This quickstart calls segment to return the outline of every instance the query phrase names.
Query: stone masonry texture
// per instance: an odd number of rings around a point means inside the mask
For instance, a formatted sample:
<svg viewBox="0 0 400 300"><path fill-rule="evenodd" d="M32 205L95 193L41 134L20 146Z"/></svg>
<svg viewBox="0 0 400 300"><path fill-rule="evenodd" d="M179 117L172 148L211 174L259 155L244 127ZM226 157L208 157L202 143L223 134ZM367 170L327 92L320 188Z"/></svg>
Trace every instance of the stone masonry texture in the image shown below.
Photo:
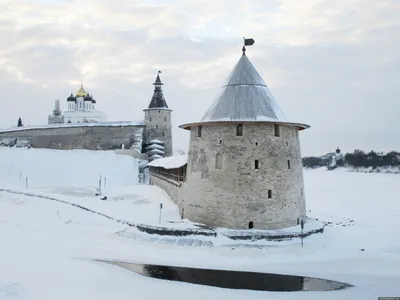
<svg viewBox="0 0 400 300"><path fill-rule="evenodd" d="M31 129L5 132L0 132L0 139L5 138L17 138L29 140L34 148L65 149L111 150L116 149L120 149L123 143L127 150L134 144L141 143L138 139L142 139L144 125L133 125L129 126L99 126L52 128Z"/></svg>
<svg viewBox="0 0 400 300"><path fill-rule="evenodd" d="M236 126L233 122L223 124L203 124L201 137L197 136L198 131L196 126L191 129L188 162L187 184L185 188L183 206L185 213L185 217L192 221L212 226L240 229L248 229L251 221L256 229L277 229L297 225L297 219L305 221L306 213L302 165L298 132L296 127L285 125L280 125L280 136L276 137L274 133L274 124L266 123L243 123L243 136L236 136ZM222 154L222 169L215 169L215 158L218 153ZM259 169L255 169L255 160L258 160Z"/></svg>
<svg viewBox="0 0 400 300"><path fill-rule="evenodd" d="M172 136L171 113L172 111L168 109L145 109L145 123L144 140L146 143L152 140L156 139L164 142L165 152L166 156L172 156Z"/></svg>

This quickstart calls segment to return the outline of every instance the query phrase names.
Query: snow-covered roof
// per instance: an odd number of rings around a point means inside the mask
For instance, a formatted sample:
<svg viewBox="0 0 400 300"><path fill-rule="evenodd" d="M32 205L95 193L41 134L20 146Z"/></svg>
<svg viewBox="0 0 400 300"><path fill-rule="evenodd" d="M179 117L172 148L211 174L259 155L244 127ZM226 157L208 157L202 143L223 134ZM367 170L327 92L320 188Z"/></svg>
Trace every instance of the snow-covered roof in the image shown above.
<svg viewBox="0 0 400 300"><path fill-rule="evenodd" d="M166 153L162 150L158 149L153 149L149 151L148 150L148 154L152 155L153 154L158 154L163 155Z"/></svg>
<svg viewBox="0 0 400 300"><path fill-rule="evenodd" d="M44 129L51 128L59 128L82 127L102 127L133 126L145 126L144 122L119 121L117 122L109 122L87 123L73 123L53 124L43 125L33 126L13 127L5 129L0 129L0 132L8 132L24 130Z"/></svg>
<svg viewBox="0 0 400 300"><path fill-rule="evenodd" d="M164 147L160 145L156 144L153 144L145 148L148 150L153 149L157 149L164 150Z"/></svg>
<svg viewBox="0 0 400 300"><path fill-rule="evenodd" d="M158 159L148 163L148 166L155 167L161 167L165 169L174 169L179 168L187 164L188 157L187 155L183 155L181 156L174 156Z"/></svg>
<svg viewBox="0 0 400 300"><path fill-rule="evenodd" d="M159 140L155 139L153 140L152 140L148 143L151 144L163 144L165 143Z"/></svg>
<svg viewBox="0 0 400 300"><path fill-rule="evenodd" d="M237 63L230 75L227 84L223 86L223 90L219 97L212 104L199 122L181 125L180 127L187 129L196 124L222 122L267 122L291 124L299 127L303 129L310 127L304 124L289 121L273 97L264 81L259 74L247 56L243 54Z"/></svg>

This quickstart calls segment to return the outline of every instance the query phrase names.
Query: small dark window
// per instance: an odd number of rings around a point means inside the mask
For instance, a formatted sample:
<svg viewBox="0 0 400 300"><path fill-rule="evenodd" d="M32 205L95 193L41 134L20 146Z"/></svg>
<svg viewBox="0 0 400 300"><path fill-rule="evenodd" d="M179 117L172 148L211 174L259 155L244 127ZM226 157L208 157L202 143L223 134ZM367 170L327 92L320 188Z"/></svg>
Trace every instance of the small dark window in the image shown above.
<svg viewBox="0 0 400 300"><path fill-rule="evenodd" d="M236 127L236 136L242 136L243 134L243 124L237 124Z"/></svg>
<svg viewBox="0 0 400 300"><path fill-rule="evenodd" d="M298 217L297 219L297 225L301 224L300 223L300 221Z"/></svg>
<svg viewBox="0 0 400 300"><path fill-rule="evenodd" d="M255 169L259 169L259 160L255 160L254 163L254 165Z"/></svg>
<svg viewBox="0 0 400 300"><path fill-rule="evenodd" d="M164 138L165 134L163 131L163 136Z"/></svg>
<svg viewBox="0 0 400 300"><path fill-rule="evenodd" d="M278 124L274 124L274 133L276 137L280 137L280 128Z"/></svg>
<svg viewBox="0 0 400 300"><path fill-rule="evenodd" d="M268 198L271 199L272 197L272 190L268 190Z"/></svg>
<svg viewBox="0 0 400 300"><path fill-rule="evenodd" d="M220 153L216 154L215 164L215 168L218 169L222 169L222 155L223 154Z"/></svg>
<svg viewBox="0 0 400 300"><path fill-rule="evenodd" d="M287 160L287 163L288 169L291 169L291 165L290 160Z"/></svg>
<svg viewBox="0 0 400 300"><path fill-rule="evenodd" d="M258 146L258 142L255 142L255 145Z"/></svg>
<svg viewBox="0 0 400 300"><path fill-rule="evenodd" d="M287 147L288 146L288 142L286 142Z"/></svg>
<svg viewBox="0 0 400 300"><path fill-rule="evenodd" d="M250 228L248 229L253 229L254 228L254 224L253 221L250 221L248 227Z"/></svg>
<svg viewBox="0 0 400 300"><path fill-rule="evenodd" d="M150 118L150 123L152 120L152 118Z"/></svg>
<svg viewBox="0 0 400 300"><path fill-rule="evenodd" d="M222 144L222 140L219 140L219 144Z"/></svg>
<svg viewBox="0 0 400 300"><path fill-rule="evenodd" d="M160 113L160 110L157 112Z"/></svg>
<svg viewBox="0 0 400 300"><path fill-rule="evenodd" d="M167 118L165 116L164 121L167 121Z"/></svg>
<svg viewBox="0 0 400 300"><path fill-rule="evenodd" d="M200 125L199 124L198 129L197 136L200 137L202 136L202 126Z"/></svg>
<svg viewBox="0 0 400 300"><path fill-rule="evenodd" d="M156 129L158 129L158 127L160 126L156 125Z"/></svg>

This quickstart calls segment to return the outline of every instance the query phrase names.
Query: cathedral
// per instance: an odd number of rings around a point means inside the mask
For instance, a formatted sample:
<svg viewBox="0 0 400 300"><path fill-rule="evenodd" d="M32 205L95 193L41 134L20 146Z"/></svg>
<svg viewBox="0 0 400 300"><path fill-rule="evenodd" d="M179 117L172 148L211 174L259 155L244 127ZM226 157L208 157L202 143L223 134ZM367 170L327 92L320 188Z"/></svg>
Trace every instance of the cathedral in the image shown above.
<svg viewBox="0 0 400 300"><path fill-rule="evenodd" d="M60 101L58 100L55 101L55 107L52 114L49 116L48 121L49 124L76 123L92 123L107 122L107 116L106 114L95 109L96 101L84 88L82 83L81 86L74 96L72 92L71 94L67 99L67 104L68 110L62 113L60 109Z"/></svg>
<svg viewBox="0 0 400 300"><path fill-rule="evenodd" d="M146 153L151 160L172 155L172 134L171 115L172 111L168 106L162 90L163 83L160 78L161 71L158 71L156 78L153 84L154 90L148 107L144 109L144 121L136 122L136 126L143 128L143 137L142 135L143 146L142 153ZM83 126L88 123L99 123L93 125L105 127L112 127L116 128L116 125L121 126L121 122L107 122L107 115L95 109L96 100L84 88L82 83L81 86L74 96L73 92L66 100L67 104L67 110L62 112L60 106L60 100L55 100L55 106L53 112L48 118L48 124L75 124L75 127L79 122ZM119 139L115 135L114 140Z"/></svg>

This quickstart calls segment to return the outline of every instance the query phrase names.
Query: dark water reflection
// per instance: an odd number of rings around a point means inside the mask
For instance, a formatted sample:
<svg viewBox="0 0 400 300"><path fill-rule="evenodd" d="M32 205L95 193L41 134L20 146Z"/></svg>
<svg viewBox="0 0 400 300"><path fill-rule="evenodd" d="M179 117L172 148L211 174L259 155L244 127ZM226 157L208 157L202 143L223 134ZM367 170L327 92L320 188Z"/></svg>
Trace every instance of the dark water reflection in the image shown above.
<svg viewBox="0 0 400 300"><path fill-rule="evenodd" d="M298 276L266 273L247 272L220 270L204 269L157 265L139 264L115 261L108 261L100 260L108 263L119 266L145 276L158 279L175 281L233 289L242 289L264 291L283 291L287 292L294 291L331 291L351 287L351 285L340 282L322 279Z"/></svg>

